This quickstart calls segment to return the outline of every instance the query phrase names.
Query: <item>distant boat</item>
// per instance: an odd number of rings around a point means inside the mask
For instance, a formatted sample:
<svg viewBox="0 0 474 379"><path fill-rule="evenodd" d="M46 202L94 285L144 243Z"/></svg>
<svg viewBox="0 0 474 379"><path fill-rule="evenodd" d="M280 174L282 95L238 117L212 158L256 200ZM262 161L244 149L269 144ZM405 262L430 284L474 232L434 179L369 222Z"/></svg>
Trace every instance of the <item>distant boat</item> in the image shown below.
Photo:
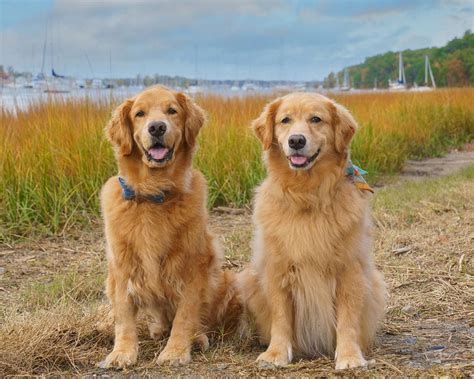
<svg viewBox="0 0 474 379"><path fill-rule="evenodd" d="M96 89L102 89L104 88L104 84L102 80L103 79L94 78L96 79L92 79L91 86L91 88Z"/></svg>
<svg viewBox="0 0 474 379"><path fill-rule="evenodd" d="M405 73L403 62L403 59L401 51L399 54L399 69L398 80L394 82L392 82L389 78L389 90L392 91L403 91L407 90L407 87Z"/></svg>
<svg viewBox="0 0 474 379"><path fill-rule="evenodd" d="M342 91L349 91L352 89L350 85L349 73L347 68L345 68L344 71L343 85L342 86L340 89Z"/></svg>
<svg viewBox="0 0 474 379"><path fill-rule="evenodd" d="M86 81L82 79L76 79L74 85L75 83L75 87L78 88L82 89L86 88Z"/></svg>
<svg viewBox="0 0 474 379"><path fill-rule="evenodd" d="M53 67L51 72L53 77L56 78L60 78L65 79L65 76L57 74L54 69Z"/></svg>
<svg viewBox="0 0 474 379"><path fill-rule="evenodd" d="M249 82L245 82L242 86L241 89L244 91L257 91L259 89L257 85L253 83Z"/></svg>
<svg viewBox="0 0 474 379"><path fill-rule="evenodd" d="M436 85L431 67L428 56L426 54L425 57L425 72L424 85L422 86L417 86L415 82L414 86L415 87L411 89L414 91L420 91L418 92L431 91L435 89L436 89ZM429 78L431 81L432 86L430 88L429 83Z"/></svg>
<svg viewBox="0 0 474 379"><path fill-rule="evenodd" d="M197 85L191 85L184 91L186 92L193 95L199 93L203 93L204 91L204 90L201 86Z"/></svg>
<svg viewBox="0 0 474 379"><path fill-rule="evenodd" d="M40 72L33 78L31 84L31 88L43 90L47 87L47 84L45 75L41 72Z"/></svg>

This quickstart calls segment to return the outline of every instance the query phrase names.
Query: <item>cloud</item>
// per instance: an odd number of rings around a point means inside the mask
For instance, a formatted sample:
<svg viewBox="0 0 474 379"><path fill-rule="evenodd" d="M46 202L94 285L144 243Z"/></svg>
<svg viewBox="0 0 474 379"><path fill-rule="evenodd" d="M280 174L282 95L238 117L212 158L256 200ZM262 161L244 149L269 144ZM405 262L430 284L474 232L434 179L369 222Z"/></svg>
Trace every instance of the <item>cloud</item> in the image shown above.
<svg viewBox="0 0 474 379"><path fill-rule="evenodd" d="M361 62L366 56L390 50L422 47L429 43L442 44L455 35L463 34L458 30L472 19L472 14L459 11L469 5L461 0L449 5L446 1L415 2L406 0L354 1L311 1L257 0L145 1L107 0L103 1L79 0L61 0L54 3L47 17L43 12L25 21L2 26L2 42L1 61L24 70L35 71L40 70L46 25L48 30L47 59L46 68L53 66L66 74L80 76L109 76L133 76L137 73L146 74L160 73L213 78L252 77L268 79L311 79L322 78L330 71ZM462 19L456 21L452 15Z"/></svg>

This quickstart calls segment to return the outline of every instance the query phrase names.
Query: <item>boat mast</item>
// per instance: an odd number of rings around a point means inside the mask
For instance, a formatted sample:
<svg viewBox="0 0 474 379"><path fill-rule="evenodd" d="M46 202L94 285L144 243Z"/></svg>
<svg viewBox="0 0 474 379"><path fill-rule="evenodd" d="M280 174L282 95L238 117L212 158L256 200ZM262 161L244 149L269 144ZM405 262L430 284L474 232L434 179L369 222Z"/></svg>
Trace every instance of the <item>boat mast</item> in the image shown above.
<svg viewBox="0 0 474 379"><path fill-rule="evenodd" d="M399 67L401 78L401 84L402 82L405 86L406 84L406 79L405 72L404 68L403 61L402 53L400 51L400 69Z"/></svg>
<svg viewBox="0 0 474 379"><path fill-rule="evenodd" d="M46 55L47 41L47 37L48 25L46 22L45 33L45 38L43 48L42 62L41 69L41 73L44 74L44 70Z"/></svg>
<svg viewBox="0 0 474 379"><path fill-rule="evenodd" d="M429 65L428 61L428 57L429 56L425 55L425 76L424 83L427 87L428 83L428 65Z"/></svg>
<svg viewBox="0 0 474 379"><path fill-rule="evenodd" d="M344 73L344 78L343 87L348 88L349 88L349 75L348 70L349 69L345 68Z"/></svg>
<svg viewBox="0 0 474 379"><path fill-rule="evenodd" d="M428 70L432 84L432 85L434 89L436 88L436 84L435 82L433 73L431 67L428 57L427 55L426 58L426 62Z"/></svg>
<svg viewBox="0 0 474 379"><path fill-rule="evenodd" d="M402 54L400 51L399 56L399 73L398 82L401 83L403 82L402 68L403 68L402 58Z"/></svg>

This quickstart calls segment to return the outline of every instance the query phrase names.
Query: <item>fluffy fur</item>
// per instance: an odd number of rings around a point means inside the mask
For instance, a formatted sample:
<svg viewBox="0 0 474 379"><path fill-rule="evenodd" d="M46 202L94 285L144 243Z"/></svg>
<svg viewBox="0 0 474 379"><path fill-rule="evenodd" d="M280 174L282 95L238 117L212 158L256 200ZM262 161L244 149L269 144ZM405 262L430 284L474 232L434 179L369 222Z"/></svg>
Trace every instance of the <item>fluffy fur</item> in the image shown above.
<svg viewBox="0 0 474 379"><path fill-rule="evenodd" d="M136 200L124 200L117 176L110 178L102 188L101 201L107 244L108 274L106 292L112 306L112 313L115 324L115 346L103 363L103 367L124 367L134 364L137 359L138 345L136 325L136 316L139 309L145 311L151 320L149 327L151 336L157 339L170 331L170 336L164 350L159 354L158 363L182 364L190 361L193 341L207 348L208 341L205 333L216 326L226 313L227 324L233 324L240 311L240 304L234 290L234 277L230 272L224 273L221 269L222 254L208 229L206 203L207 190L204 175L190 167L197 135L205 120L204 112L184 94L175 92L163 87L155 87L123 102L116 110L106 128L106 133L115 150L120 175L136 193ZM146 196L164 193L164 204L151 203ZM160 125L166 130L158 133Z"/></svg>
<svg viewBox="0 0 474 379"><path fill-rule="evenodd" d="M290 363L294 353L311 357L322 355L336 356L336 369L341 369L367 365L363 355L373 341L378 323L384 312L386 292L383 277L375 267L371 253L371 225L368 201L369 194L358 189L346 175L350 142L358 126L346 109L320 94L294 93L277 99L266 106L263 112L253 123L254 130L264 147L264 155L268 176L256 191L254 214L255 231L253 256L250 264L239 276L239 283L247 308L254 317L261 341L269 345L267 350L257 358L265 364L281 366ZM289 140L296 135L305 137L306 145L300 149L293 149Z"/></svg>

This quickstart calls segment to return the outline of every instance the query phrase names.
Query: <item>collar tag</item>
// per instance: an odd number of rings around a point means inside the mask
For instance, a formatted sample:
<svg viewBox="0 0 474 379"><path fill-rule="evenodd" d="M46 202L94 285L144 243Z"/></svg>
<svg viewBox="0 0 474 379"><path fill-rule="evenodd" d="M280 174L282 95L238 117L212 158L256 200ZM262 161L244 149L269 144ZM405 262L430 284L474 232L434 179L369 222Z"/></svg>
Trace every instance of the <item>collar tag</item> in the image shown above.
<svg viewBox="0 0 474 379"><path fill-rule="evenodd" d="M366 181L363 176L364 175L368 174L368 172L357 166L353 164L351 160L349 160L348 165L346 169L346 175L355 185L358 189L371 192L372 193L374 193L374 191L369 185Z"/></svg>

